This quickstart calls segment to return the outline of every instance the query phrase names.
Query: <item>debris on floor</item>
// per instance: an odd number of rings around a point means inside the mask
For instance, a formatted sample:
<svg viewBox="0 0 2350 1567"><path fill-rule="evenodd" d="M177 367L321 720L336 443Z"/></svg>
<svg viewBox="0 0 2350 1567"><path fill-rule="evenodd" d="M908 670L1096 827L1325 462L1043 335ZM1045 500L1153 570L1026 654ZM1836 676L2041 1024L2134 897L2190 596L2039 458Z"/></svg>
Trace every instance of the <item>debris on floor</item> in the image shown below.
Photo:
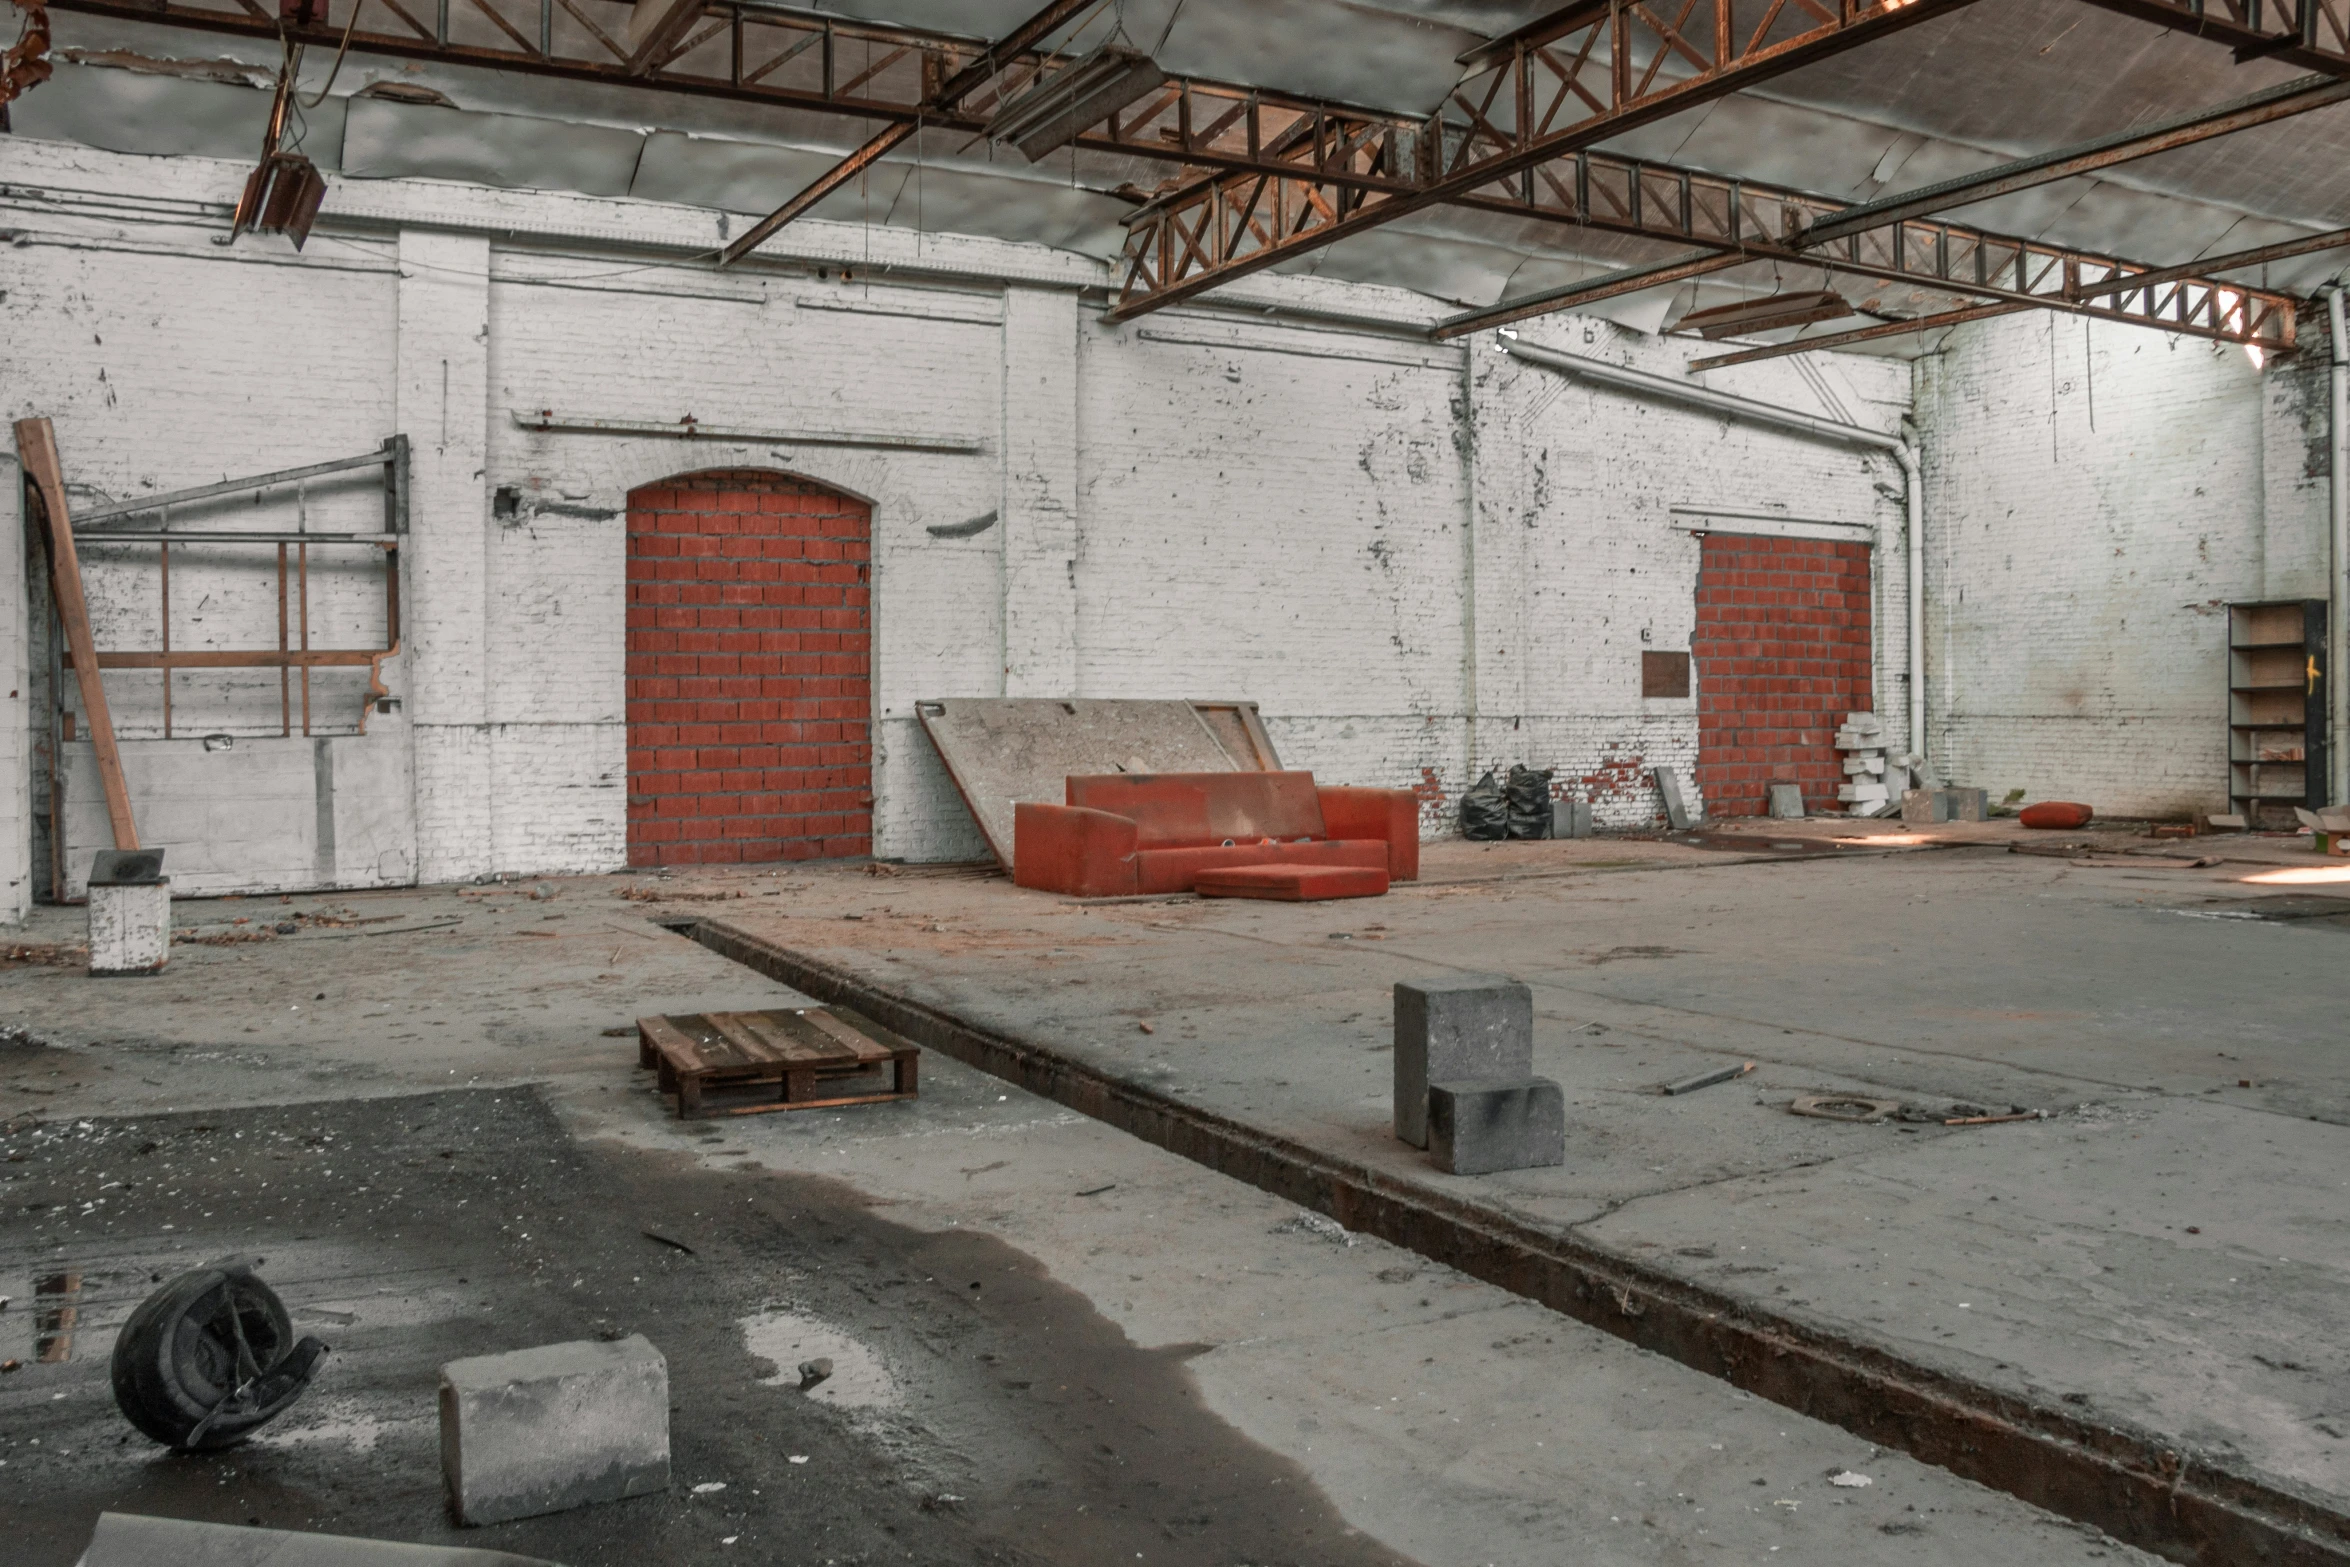
<svg viewBox="0 0 2350 1567"><path fill-rule="evenodd" d="M2017 813L2017 821L2024 827L2037 830L2076 830L2088 825L2094 816L2093 808L2085 804L2061 801L2043 801L2024 808Z"/></svg>
<svg viewBox="0 0 2350 1567"><path fill-rule="evenodd" d="M1665 1084L1660 1090L1664 1096L1677 1096L1742 1077L1756 1071L1756 1063L1750 1061L1739 1065L1726 1066L1699 1073Z"/></svg>
<svg viewBox="0 0 2350 1567"><path fill-rule="evenodd" d="M574 1341L454 1361L441 1367L439 1406L444 1479L451 1509L461 1524L479 1526L663 1491L670 1481L669 1384L666 1358L640 1334L611 1342Z"/></svg>
<svg viewBox="0 0 2350 1567"><path fill-rule="evenodd" d="M1873 712L1850 712L1834 737L1835 748L1845 753L1842 765L1845 780L1839 787L1837 797L1854 817L1872 817L1887 814L1894 796L1893 784L1907 782L1906 768L1897 779L1890 769L1882 720Z"/></svg>
<svg viewBox="0 0 2350 1567"><path fill-rule="evenodd" d="M1884 1120L1900 1110L1900 1101L1848 1095L1797 1096L1789 1105L1790 1113L1800 1116L1854 1123L1866 1123Z"/></svg>
<svg viewBox="0 0 2350 1567"><path fill-rule="evenodd" d="M142 1434L181 1452L211 1451L233 1445L290 1407L305 1390L328 1346L314 1337L296 1338L284 1302L254 1274L264 1259L231 1257L182 1274L153 1292L135 1309L117 1337L111 1361L112 1386L119 1410Z"/></svg>

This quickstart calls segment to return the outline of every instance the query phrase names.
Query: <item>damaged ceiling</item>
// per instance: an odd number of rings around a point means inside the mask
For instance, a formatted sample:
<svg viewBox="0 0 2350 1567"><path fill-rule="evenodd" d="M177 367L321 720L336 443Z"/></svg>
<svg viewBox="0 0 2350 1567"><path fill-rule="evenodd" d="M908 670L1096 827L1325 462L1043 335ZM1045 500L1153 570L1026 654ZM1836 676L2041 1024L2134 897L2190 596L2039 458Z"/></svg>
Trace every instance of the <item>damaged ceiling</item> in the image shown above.
<svg viewBox="0 0 2350 1567"><path fill-rule="evenodd" d="M2072 0L1984 0L1604 142L1607 150L1854 202L2229 100L2304 73L2276 61L2237 62L2226 48ZM433 178L674 202L746 214L768 213L873 133L873 121L756 103L356 53L287 139L324 168L352 178ZM2350 208L2350 105L2336 106L1953 211L1985 229L2168 265L2333 228ZM1065 50L1115 41L1149 54L1167 71L1415 116L1431 112L1461 77L1464 51L1553 10L1537 3L1368 4L1355 0L1128 0L1085 16ZM56 78L12 105L15 132L134 153L188 152L248 160L259 146L278 60L275 42L58 10ZM931 127L812 210L835 221L999 237L1114 258L1137 195L1167 181L1175 166L1108 152L1064 149L1035 163L964 131ZM1463 306L1483 306L1677 253L1673 243L1448 205L1417 212L1297 258L1287 269L1412 289ZM1825 286L1818 266L1760 262L1605 302L1600 312L1649 330L1738 298ZM998 37L1027 17L1032 0L844 0L823 15ZM2301 294L2336 272L2342 257L2321 252L2240 275L2239 281ZM1902 316L1963 302L1897 285L1852 287L1854 304ZM331 52L312 48L301 76L307 94L327 89ZM1871 345L1877 352L1916 353L1916 336Z"/></svg>

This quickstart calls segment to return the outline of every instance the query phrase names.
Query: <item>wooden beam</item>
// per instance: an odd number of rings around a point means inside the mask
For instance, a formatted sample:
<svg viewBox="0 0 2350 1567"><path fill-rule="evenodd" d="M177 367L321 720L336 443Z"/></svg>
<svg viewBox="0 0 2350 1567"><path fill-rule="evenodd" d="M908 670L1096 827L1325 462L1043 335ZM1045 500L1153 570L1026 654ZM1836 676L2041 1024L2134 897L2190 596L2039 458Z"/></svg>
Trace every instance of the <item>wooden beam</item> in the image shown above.
<svg viewBox="0 0 2350 1567"><path fill-rule="evenodd" d="M45 529L54 604L73 656L76 676L104 789L115 848L127 850L140 848L100 669L70 521L61 464L50 419L39 417L15 421L14 430L21 466L40 508Z"/></svg>

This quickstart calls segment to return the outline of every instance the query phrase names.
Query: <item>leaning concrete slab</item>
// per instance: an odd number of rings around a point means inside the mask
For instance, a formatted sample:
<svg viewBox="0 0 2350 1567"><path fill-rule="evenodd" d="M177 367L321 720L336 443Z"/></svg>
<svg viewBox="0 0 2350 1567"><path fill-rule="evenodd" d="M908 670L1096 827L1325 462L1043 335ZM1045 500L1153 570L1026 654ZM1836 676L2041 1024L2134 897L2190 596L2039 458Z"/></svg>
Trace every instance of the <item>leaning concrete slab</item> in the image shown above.
<svg viewBox="0 0 2350 1567"><path fill-rule="evenodd" d="M176 1567L552 1567L541 1559L494 1550L404 1543L109 1512L101 1514L90 1543L75 1567L154 1567L167 1562Z"/></svg>
<svg viewBox="0 0 2350 1567"><path fill-rule="evenodd" d="M1546 1078L1524 1079L1439 1081L1430 1084L1427 1091L1428 1147L1435 1167L1453 1175L1475 1175L1564 1164L1564 1098L1559 1084Z"/></svg>
<svg viewBox="0 0 2350 1567"><path fill-rule="evenodd" d="M1524 1079L1532 1074L1533 1004L1531 990L1524 984L1499 975L1454 975L1397 983L1394 988L1394 1135L1413 1146L1427 1146L1427 1086L1435 1079Z"/></svg>
<svg viewBox="0 0 2350 1567"><path fill-rule="evenodd" d="M641 1334L611 1342L570 1342L451 1362L442 1368L440 1416L444 1476L452 1509L464 1525L489 1524L665 1490L669 1481L668 1382L665 1359Z"/></svg>

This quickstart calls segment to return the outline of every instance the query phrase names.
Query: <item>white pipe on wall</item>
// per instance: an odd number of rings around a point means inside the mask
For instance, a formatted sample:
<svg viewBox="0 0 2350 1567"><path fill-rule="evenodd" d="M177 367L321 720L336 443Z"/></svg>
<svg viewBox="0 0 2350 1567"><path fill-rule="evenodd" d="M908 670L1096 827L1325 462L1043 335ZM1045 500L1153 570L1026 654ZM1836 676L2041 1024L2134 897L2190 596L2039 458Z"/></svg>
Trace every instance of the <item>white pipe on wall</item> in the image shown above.
<svg viewBox="0 0 2350 1567"><path fill-rule="evenodd" d="M2330 502L2330 537L2327 597L2328 607L2329 756L2328 802L2335 805L2350 803L2350 677L2350 592L2346 592L2345 572L2350 572L2350 334L2346 334L2344 284L2337 280L2323 290L2327 308L2330 352L2329 498Z"/></svg>
<svg viewBox="0 0 2350 1567"><path fill-rule="evenodd" d="M1892 453L1905 472L1906 544L1909 575L1907 614L1909 749L1922 760L1926 751L1923 588L1923 484L1917 448L1897 435L1806 414L1641 371L1528 345L1504 330L1499 339L1501 350L1523 361L1594 382L1844 444L1864 446Z"/></svg>

